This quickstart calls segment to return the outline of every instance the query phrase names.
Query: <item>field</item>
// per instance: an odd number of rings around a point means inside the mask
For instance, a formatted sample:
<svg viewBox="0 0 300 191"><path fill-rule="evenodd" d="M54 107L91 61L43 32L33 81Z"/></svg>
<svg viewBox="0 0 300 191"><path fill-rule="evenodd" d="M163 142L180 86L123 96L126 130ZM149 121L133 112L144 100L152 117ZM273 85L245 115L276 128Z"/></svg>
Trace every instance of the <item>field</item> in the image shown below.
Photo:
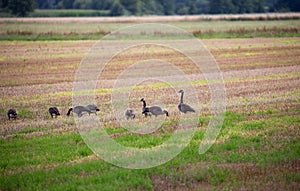
<svg viewBox="0 0 300 191"><path fill-rule="evenodd" d="M230 21L230 17L225 17L224 20L218 20L217 16L200 18L191 16L183 17L178 16L168 17L125 17L117 18L111 17L97 18L28 18L24 19L20 18L2 18L0 21L0 40L27 40L31 41L46 40L97 40L107 34L118 29L145 22L155 23L163 20L165 24L169 24L183 29L193 34L197 37L204 39L215 38L235 38L272 37L300 37L300 23L299 19L289 20L290 17L283 17L285 20L268 20L268 17L262 17L262 20L257 21L261 16L250 15L248 19L246 14L246 21L240 20ZM300 18L300 14L296 14L292 17Z"/></svg>
<svg viewBox="0 0 300 191"><path fill-rule="evenodd" d="M188 146L176 157L163 165L143 170L121 168L110 164L95 155L83 140L76 127L74 118L65 115L72 104L72 91L74 78L81 61L99 37L111 31L132 24L127 22L119 23L92 23L52 22L46 23L10 21L0 22L1 39L0 44L0 150L0 190L177 190L300 190L300 85L300 55L299 20L278 21L238 21L168 22L204 38L202 42L215 58L223 75L226 89L226 110L224 123L215 143L205 154L199 155L198 149L210 119L210 96L208 84L189 62L182 62L182 66L192 80L203 108L196 132ZM161 144L169 138L178 126L178 112L172 110L160 129L152 134L142 135L131 133L120 127L109 108L113 81L121 70L130 63L130 58L120 56L116 58L104 73L104 78L99 80L96 93L96 102L100 109L98 116L104 121L106 133L120 144L136 148L150 148ZM130 99L130 105L137 113L136 121L144 121L139 111L141 107L140 98L146 95L150 103L155 100L157 94L162 92L169 97L158 97L169 107L178 103L178 95L172 92L170 86L157 82L151 82L133 90ZM57 106L63 115L53 120L47 111L50 106ZM6 111L10 108L16 108L19 114L19 119L7 121ZM173 53L156 51L150 56L173 59ZM135 56L140 57L138 51Z"/></svg>

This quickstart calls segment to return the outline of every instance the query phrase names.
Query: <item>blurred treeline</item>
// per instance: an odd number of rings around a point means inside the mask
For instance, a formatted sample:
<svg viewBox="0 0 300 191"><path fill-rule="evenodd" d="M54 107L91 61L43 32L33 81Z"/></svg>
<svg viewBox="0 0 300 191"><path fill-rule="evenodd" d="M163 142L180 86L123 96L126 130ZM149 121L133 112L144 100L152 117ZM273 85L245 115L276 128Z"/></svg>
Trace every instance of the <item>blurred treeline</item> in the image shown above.
<svg viewBox="0 0 300 191"><path fill-rule="evenodd" d="M20 14L27 6L28 13L35 9L79 9L98 10L108 16L135 15L182 15L205 14L235 14L252 13L275 12L296 12L300 11L300 0L0 0L1 11L7 11L20 16L26 16L27 13Z"/></svg>

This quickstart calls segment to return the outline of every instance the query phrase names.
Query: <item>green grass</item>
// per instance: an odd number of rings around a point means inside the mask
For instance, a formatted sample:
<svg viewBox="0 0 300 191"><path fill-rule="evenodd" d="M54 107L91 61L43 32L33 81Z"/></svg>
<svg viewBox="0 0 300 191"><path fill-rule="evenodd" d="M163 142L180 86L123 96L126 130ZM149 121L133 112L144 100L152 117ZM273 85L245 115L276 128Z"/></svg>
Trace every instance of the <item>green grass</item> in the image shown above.
<svg viewBox="0 0 300 191"><path fill-rule="evenodd" d="M169 135L160 136L142 135L127 135L117 139L117 142L127 147L145 148L149 148L157 146L162 144L171 136Z"/></svg>
<svg viewBox="0 0 300 191"><path fill-rule="evenodd" d="M17 133L20 134L24 134L36 132L40 132L49 130L53 130L55 128L51 127L43 127L39 128L31 128L22 130Z"/></svg>
<svg viewBox="0 0 300 191"><path fill-rule="evenodd" d="M30 120L33 116L33 112L26 108L21 108L18 112L18 117L23 118L30 118Z"/></svg>
<svg viewBox="0 0 300 191"><path fill-rule="evenodd" d="M34 165L38 166L43 164L43 166L53 164L59 163L66 162L93 154L84 143L82 140L80 135L76 134L71 134L59 135L59 134L40 136L42 137L36 137L33 139L28 139L24 136L17 134L8 141L1 141L1 166L9 161L6 168L11 170L16 169L26 169L27 166Z"/></svg>
<svg viewBox="0 0 300 191"><path fill-rule="evenodd" d="M25 136L35 131L28 130L19 132L9 138L0 140L0 167L1 171L0 190L37 190L41 189L58 190L153 190L153 180L156 178L164 180L171 184L174 188L179 187L183 184L187 186L204 183L210 185L211 188L220 189L238 188L245 183L240 178L240 173L256 173L271 170L273 165L291 162L300 158L300 141L298 137L300 130L300 119L296 116L273 117L252 121L247 121L247 114L227 112L222 130L216 142L206 154L198 155L199 145L204 135L204 130L197 131L190 143L178 156L165 164L154 168L142 170L132 170L120 168L107 163L99 158L93 157L92 152L83 141L80 135L75 132L67 132L62 134L54 133L50 135L40 135L32 137ZM128 146L142 148L156 146L167 140L172 135L126 135L116 138L119 143ZM299 175L295 169L290 173L283 168L274 174L262 174L271 178L288 185L294 182L299 182ZM118 134L127 131L107 127L106 131L110 134ZM245 167L241 168L238 164L257 164L258 166L251 168L254 172L243 172L250 169ZM236 164L237 168L230 168L219 164ZM201 120L206 127L208 118L201 118ZM196 165L203 163L207 165Z"/></svg>

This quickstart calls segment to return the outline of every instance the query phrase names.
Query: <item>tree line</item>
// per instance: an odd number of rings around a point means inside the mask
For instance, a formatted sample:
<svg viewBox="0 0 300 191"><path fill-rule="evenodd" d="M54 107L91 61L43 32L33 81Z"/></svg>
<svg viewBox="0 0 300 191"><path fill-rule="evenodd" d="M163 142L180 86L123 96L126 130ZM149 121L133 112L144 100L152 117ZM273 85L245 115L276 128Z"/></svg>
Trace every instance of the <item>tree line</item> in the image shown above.
<svg viewBox="0 0 300 191"><path fill-rule="evenodd" d="M300 0L161 0L87 0L0 0L1 11L7 11L18 16L26 16L30 12L37 8L40 9L84 9L103 10L107 10L109 16L134 15L182 15L205 14L235 14L252 13L275 12L300 12Z"/></svg>

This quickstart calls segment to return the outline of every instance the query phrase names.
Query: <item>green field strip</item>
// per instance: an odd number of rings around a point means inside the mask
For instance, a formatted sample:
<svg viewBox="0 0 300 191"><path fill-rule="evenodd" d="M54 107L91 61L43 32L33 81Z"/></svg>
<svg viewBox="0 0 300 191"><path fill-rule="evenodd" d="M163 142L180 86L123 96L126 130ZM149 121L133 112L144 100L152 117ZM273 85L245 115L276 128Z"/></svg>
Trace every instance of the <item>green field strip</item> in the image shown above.
<svg viewBox="0 0 300 191"><path fill-rule="evenodd" d="M269 165L275 165L279 163L292 161L299 158L299 149L300 143L297 137L300 133L299 118L298 116L273 117L251 121L247 121L248 114L241 113L227 112L222 130L218 137L217 141L205 155L198 155L198 147L204 135L204 131L197 131L189 145L177 156L172 160L161 166L150 169L142 170L132 170L124 169L111 165L92 155L92 153L85 144L78 133L44 135L39 137L26 138L18 135L10 140L0 140L0 146L2 151L0 165L1 169L0 184L0 189L34 189L38 188L59 189L63 189L72 187L76 188L84 185L93 190L100 187L104 189L117 189L121 184L125 189L142 188L147 188L147 190L152 190L152 180L148 178L156 176L161 177L167 176L170 177L184 178L188 175L177 170L180 169L186 169L195 165L195 169L190 172L196 173L191 176L192 180L202 180L216 186L230 183L233 180L238 182L236 172L229 169L221 165L236 165L235 169L243 169L237 165L256 164L256 168L268 168ZM120 143L131 145L137 144L141 146L153 146L153 143L161 143L168 137L163 137L159 140L156 136L151 140L150 135L137 137L137 135L127 136L119 139ZM273 175L281 181L298 181L296 174L280 171ZM284 175L288 175L289 179L281 178ZM286 115L283 111L281 115ZM272 111L276 113L281 111ZM130 180L134 181L129 184ZM269 115L267 111L265 115ZM228 179L224 177L232 177Z"/></svg>

